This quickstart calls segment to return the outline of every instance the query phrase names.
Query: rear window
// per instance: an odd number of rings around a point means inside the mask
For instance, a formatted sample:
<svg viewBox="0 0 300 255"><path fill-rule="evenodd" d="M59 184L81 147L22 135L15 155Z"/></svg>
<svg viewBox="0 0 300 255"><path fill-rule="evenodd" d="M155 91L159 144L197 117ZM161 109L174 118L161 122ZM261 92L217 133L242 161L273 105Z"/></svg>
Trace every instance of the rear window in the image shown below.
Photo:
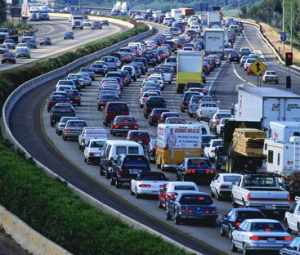
<svg viewBox="0 0 300 255"><path fill-rule="evenodd" d="M92 141L91 143L91 147L96 148L103 148L105 143L105 141Z"/></svg>
<svg viewBox="0 0 300 255"><path fill-rule="evenodd" d="M152 106L154 105L159 106L165 106L165 102L163 98L149 98L148 102L147 100L147 105Z"/></svg>
<svg viewBox="0 0 300 255"><path fill-rule="evenodd" d="M277 187L277 183L275 177L271 176L247 176L246 178L245 176L244 186L247 187Z"/></svg>
<svg viewBox="0 0 300 255"><path fill-rule="evenodd" d="M280 223L267 223L261 222L259 223L252 223L251 226L251 231L256 232L285 232L285 231Z"/></svg>
<svg viewBox="0 0 300 255"><path fill-rule="evenodd" d="M131 158L125 158L123 164L123 168L128 168L126 169L135 168L146 170L150 170L150 168L147 160L143 157L133 157L135 158L129 157Z"/></svg>
<svg viewBox="0 0 300 255"><path fill-rule="evenodd" d="M185 204L190 204L207 205L211 205L213 202L209 196L203 195L183 195L180 200L180 203Z"/></svg>
<svg viewBox="0 0 300 255"><path fill-rule="evenodd" d="M235 183L239 182L241 177L239 176L225 176L223 177L224 181L224 182L228 182Z"/></svg>
<svg viewBox="0 0 300 255"><path fill-rule="evenodd" d="M117 146L116 149L116 154L119 155L123 154L127 154L127 147L125 146Z"/></svg>
<svg viewBox="0 0 300 255"><path fill-rule="evenodd" d="M179 186L175 186L175 190L186 191L195 191L196 190L194 186L188 185L177 185Z"/></svg>
<svg viewBox="0 0 300 255"><path fill-rule="evenodd" d="M141 180L148 181L153 181L166 180L165 175L161 173L157 172L149 172L142 174L140 177Z"/></svg>
<svg viewBox="0 0 300 255"><path fill-rule="evenodd" d="M199 167L204 168L210 168L211 166L209 162L204 160L198 159L190 159L187 164L188 168L195 168Z"/></svg>
<svg viewBox="0 0 300 255"><path fill-rule="evenodd" d="M136 146L129 146L128 149L128 154L139 154L139 148Z"/></svg>
<svg viewBox="0 0 300 255"><path fill-rule="evenodd" d="M128 111L128 106L125 104L109 104L108 111L114 112L117 111L117 112L124 111Z"/></svg>
<svg viewBox="0 0 300 255"><path fill-rule="evenodd" d="M78 121L71 121L66 124L70 127L85 127L87 125L86 122Z"/></svg>
<svg viewBox="0 0 300 255"><path fill-rule="evenodd" d="M54 111L59 112L73 112L72 108L67 106L55 106Z"/></svg>
<svg viewBox="0 0 300 255"><path fill-rule="evenodd" d="M248 219L252 219L265 218L265 217L261 212L255 211L242 211L238 212L237 218L241 220Z"/></svg>

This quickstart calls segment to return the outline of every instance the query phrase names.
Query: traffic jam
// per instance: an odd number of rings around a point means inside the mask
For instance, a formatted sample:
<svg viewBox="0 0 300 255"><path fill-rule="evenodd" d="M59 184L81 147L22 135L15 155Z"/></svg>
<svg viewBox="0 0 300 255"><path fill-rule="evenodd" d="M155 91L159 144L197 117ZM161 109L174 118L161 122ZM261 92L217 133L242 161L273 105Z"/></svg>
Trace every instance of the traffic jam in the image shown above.
<svg viewBox="0 0 300 255"><path fill-rule="evenodd" d="M46 108L50 125L65 142L76 144L86 164L94 166L99 175L117 189L128 189L129 193L139 199L155 201L157 210L164 211L165 219L179 225L215 228L219 238L228 240L232 252L250 254L255 251L285 254L299 254L290 252L299 250L300 240L296 237L300 230L299 201L297 196L300 192L297 171L300 165L300 96L270 86L266 87L242 86L238 88L238 100L232 109L224 109L217 96L211 93L214 78L225 62L235 62L240 65L251 76L255 69L251 64L264 63L263 53L244 47L236 50L234 42L243 36L244 24L234 19L224 19L217 9L204 16L198 16L180 9L173 9L163 18L157 18L158 14L136 15L138 20L148 20L161 23L164 28L152 37L141 42L132 42L109 55L105 56L58 81L53 92L47 97ZM279 79L274 71L266 69L262 77L264 83L273 82L278 85Z"/></svg>

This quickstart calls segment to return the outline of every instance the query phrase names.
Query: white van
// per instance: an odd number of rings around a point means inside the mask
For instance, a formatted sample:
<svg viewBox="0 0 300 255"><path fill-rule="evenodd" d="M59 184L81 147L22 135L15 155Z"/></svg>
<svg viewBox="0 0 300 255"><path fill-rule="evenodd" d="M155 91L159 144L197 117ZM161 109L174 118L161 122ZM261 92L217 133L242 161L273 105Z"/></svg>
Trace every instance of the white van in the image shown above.
<svg viewBox="0 0 300 255"><path fill-rule="evenodd" d="M103 150L104 151L104 155L107 160L116 160L119 155L145 155L144 150L142 145L138 143L133 141L119 140L107 140Z"/></svg>

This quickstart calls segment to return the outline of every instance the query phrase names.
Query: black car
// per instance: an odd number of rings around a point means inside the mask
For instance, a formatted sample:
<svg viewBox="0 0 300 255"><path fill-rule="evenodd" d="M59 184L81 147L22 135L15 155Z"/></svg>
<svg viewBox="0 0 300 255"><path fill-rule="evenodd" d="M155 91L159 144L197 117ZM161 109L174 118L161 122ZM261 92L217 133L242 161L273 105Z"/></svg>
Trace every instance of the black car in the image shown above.
<svg viewBox="0 0 300 255"><path fill-rule="evenodd" d="M189 102L192 96L197 95L201 96L201 93L197 92L192 92L188 91L184 93L183 101L182 102L180 108L182 112L186 112L185 111L188 107Z"/></svg>
<svg viewBox="0 0 300 255"><path fill-rule="evenodd" d="M113 95L107 94L100 94L97 101L97 109L100 111L105 108L107 102L110 102L119 101L119 98L117 96L112 94Z"/></svg>
<svg viewBox="0 0 300 255"><path fill-rule="evenodd" d="M160 96L150 96L146 102L143 109L144 109L144 117L147 118L154 108L166 108L166 102L164 98Z"/></svg>
<svg viewBox="0 0 300 255"><path fill-rule="evenodd" d="M201 221L209 223L209 225L213 226L216 224L217 214L216 207L213 203L213 201L207 193L201 192L184 192L178 194L174 200L170 199L167 204L166 211L166 216L167 220L173 219L176 224L180 224L185 220Z"/></svg>
<svg viewBox="0 0 300 255"><path fill-rule="evenodd" d="M52 43L52 42L50 37L46 37L44 38L40 41L40 45L48 46L53 44Z"/></svg>
<svg viewBox="0 0 300 255"><path fill-rule="evenodd" d="M122 184L126 183L129 184L132 178L136 178L138 174L141 174L145 172L150 172L151 170L150 165L146 157L142 155L127 155L125 156L120 156L117 160L113 162L112 166L111 181L111 185L115 185L118 188L120 188Z"/></svg>
<svg viewBox="0 0 300 255"><path fill-rule="evenodd" d="M210 182L216 174L217 172L216 168L211 164L208 158L202 157L186 157L183 162L177 169L176 173L177 177L178 180L185 181L206 182Z"/></svg>
<svg viewBox="0 0 300 255"><path fill-rule="evenodd" d="M61 94L59 95L50 95L48 99L47 106L47 111L50 112L50 111L55 104L60 103L71 103L70 98L66 95Z"/></svg>
<svg viewBox="0 0 300 255"><path fill-rule="evenodd" d="M300 255L300 237L295 237L293 241L289 244L290 245L280 250L280 255Z"/></svg>
<svg viewBox="0 0 300 255"><path fill-rule="evenodd" d="M235 62L239 63L240 59L240 57L239 53L238 53L234 51L233 51L229 54L229 58L228 56L230 62Z"/></svg>
<svg viewBox="0 0 300 255"><path fill-rule="evenodd" d="M100 75L104 75L106 74L108 70L108 66L103 62L104 63L97 63L91 64L89 68L95 72L95 74Z"/></svg>
<svg viewBox="0 0 300 255"><path fill-rule="evenodd" d="M255 219L266 218L266 217L259 209L253 208L232 208L220 221L220 235L223 236L227 236L231 239L233 230L237 229L242 222L247 219Z"/></svg>
<svg viewBox="0 0 300 255"><path fill-rule="evenodd" d="M51 126L53 126L59 121L61 117L66 116L75 116L76 114L74 109L71 103L56 103L52 108L50 112L50 120Z"/></svg>

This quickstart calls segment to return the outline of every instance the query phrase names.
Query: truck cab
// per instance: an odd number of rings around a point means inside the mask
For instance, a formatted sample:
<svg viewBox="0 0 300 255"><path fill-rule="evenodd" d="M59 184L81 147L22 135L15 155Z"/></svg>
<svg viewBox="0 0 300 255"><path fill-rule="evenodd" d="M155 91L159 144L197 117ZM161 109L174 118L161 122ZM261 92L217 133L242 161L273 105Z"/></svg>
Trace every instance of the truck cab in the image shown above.
<svg viewBox="0 0 300 255"><path fill-rule="evenodd" d="M296 197L295 200L295 202L290 206L289 210L285 212L284 220L286 224L288 229L297 233L298 235L300 232L300 197Z"/></svg>
<svg viewBox="0 0 300 255"><path fill-rule="evenodd" d="M81 15L73 15L72 18L72 30L77 29L78 29L82 30L84 26L84 17Z"/></svg>

